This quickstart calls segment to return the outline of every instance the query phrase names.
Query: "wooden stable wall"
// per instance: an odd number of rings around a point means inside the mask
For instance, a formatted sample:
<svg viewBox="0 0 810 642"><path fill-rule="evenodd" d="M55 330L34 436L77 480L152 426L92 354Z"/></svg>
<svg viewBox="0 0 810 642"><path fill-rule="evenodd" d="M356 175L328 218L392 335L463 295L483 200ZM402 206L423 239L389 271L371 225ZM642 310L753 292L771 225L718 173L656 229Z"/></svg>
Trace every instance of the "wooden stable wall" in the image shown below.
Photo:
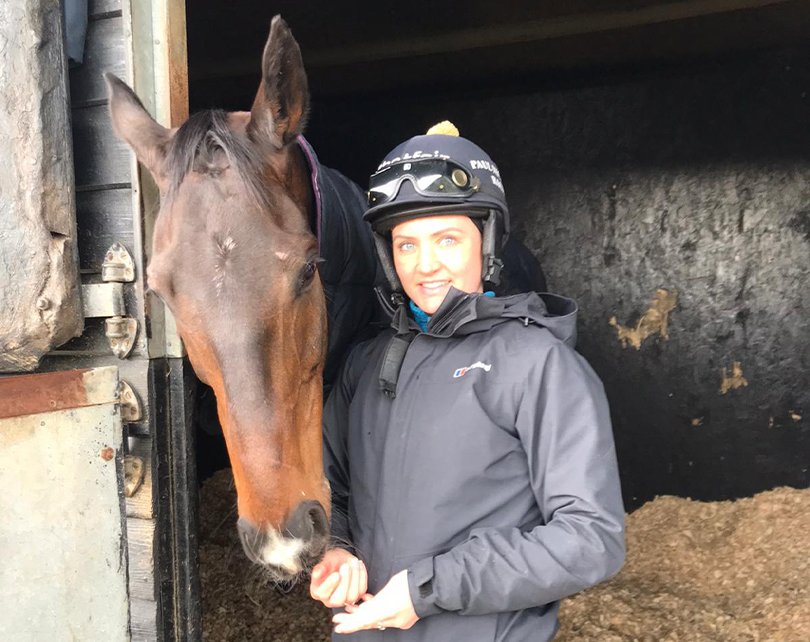
<svg viewBox="0 0 810 642"><path fill-rule="evenodd" d="M129 599L131 640L199 640L199 589L196 559L196 476L190 451L191 392L195 381L162 304L146 291L145 268L149 257L151 227L157 208L156 189L142 173L128 147L114 136L109 118L104 71L112 72L133 86L149 110L166 126L186 115L184 56L184 4L175 0L88 0L89 16L84 62L70 70L71 113L75 164L79 265L83 284L100 283L105 251L116 241L126 247L135 262L135 281L123 284L126 313L138 321L138 332L133 351L123 360L114 356L104 332L104 318L86 320L84 335L51 352L43 361L40 370L60 370L107 365L118 365L121 379L130 384L141 405L142 417L127 424L126 450L142 460L145 472L143 484L126 502L126 538L129 561ZM171 90L172 82L183 90Z"/></svg>
<svg viewBox="0 0 810 642"><path fill-rule="evenodd" d="M121 0L90 0L84 63L70 70L71 109L75 163L79 265L84 282L99 282L104 254L117 241L128 249L136 263L136 283L125 284L125 302L128 313L137 319L139 327L138 339L129 357L121 361L112 355L104 331L104 319L87 319L84 335L50 354L43 366L46 370L103 364L118 365L122 379L131 385L142 404L143 416L140 421L127 424L129 452L141 458L145 466L144 482L134 496L126 500L126 537L129 561L129 587L131 634L133 640L155 640L161 625L160 593L157 572L159 545L157 529L158 485L155 470L157 455L153 438L159 411L150 401L154 396L145 323L142 246L138 187L133 184L133 166L128 148L114 137L109 120L104 72L108 71L126 79L131 76L128 33L129 11L126 16Z"/></svg>

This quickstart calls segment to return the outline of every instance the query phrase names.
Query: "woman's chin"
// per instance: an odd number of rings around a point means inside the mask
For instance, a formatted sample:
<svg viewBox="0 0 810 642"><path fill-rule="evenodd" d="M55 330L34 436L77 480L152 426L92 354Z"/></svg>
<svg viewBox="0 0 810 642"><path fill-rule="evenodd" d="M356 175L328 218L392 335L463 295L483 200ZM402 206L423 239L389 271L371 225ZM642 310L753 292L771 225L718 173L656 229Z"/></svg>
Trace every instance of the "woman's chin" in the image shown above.
<svg viewBox="0 0 810 642"><path fill-rule="evenodd" d="M420 292L418 297L412 297L412 299L417 306L424 312L429 315L433 315L438 309L449 291L449 286L438 291L430 292Z"/></svg>

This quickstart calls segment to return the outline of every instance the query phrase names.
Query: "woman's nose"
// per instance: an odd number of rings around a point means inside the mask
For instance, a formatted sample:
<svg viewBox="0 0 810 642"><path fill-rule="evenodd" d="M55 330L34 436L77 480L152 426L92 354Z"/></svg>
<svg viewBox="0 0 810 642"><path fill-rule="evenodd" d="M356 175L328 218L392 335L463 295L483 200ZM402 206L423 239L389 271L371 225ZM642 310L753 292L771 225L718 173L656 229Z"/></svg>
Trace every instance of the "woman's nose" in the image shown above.
<svg viewBox="0 0 810 642"><path fill-rule="evenodd" d="M438 265L437 256L430 247L420 249L419 253L418 268L423 273L430 273L436 270Z"/></svg>

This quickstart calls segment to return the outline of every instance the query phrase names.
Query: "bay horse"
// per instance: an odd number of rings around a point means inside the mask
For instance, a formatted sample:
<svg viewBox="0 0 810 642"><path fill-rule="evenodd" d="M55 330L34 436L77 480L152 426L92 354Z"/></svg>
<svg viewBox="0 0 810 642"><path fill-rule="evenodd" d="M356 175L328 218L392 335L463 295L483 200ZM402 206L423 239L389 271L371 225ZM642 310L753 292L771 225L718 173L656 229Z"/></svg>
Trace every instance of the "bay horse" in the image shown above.
<svg viewBox="0 0 810 642"><path fill-rule="evenodd" d="M321 166L302 134L309 106L308 84L298 44L284 21L276 15L262 56L262 78L250 112L202 111L174 130L155 123L129 86L107 73L112 126L151 174L160 191L160 209L154 226L151 258L147 270L148 285L172 311L192 365L199 379L213 388L237 491L238 531L246 555L280 581L290 581L320 558L329 541L330 492L323 473L321 432L323 381L331 383L350 345L366 336L377 307L374 286L384 281L368 227L362 220L366 198L357 186L334 170ZM511 238L504 248L503 293L545 289L545 278L538 262L526 247Z"/></svg>
<svg viewBox="0 0 810 642"><path fill-rule="evenodd" d="M329 540L330 493L323 471L321 430L323 369L327 350L327 308L320 272L320 223L312 177L318 163L305 156L311 152L301 137L309 105L308 85L298 44L283 19L274 17L262 59L262 79L250 112L205 111L194 115L177 129L166 129L153 120L129 87L108 73L112 126L152 175L160 191L160 208L154 227L152 254L147 270L148 285L172 311L192 365L199 379L213 388L234 477L237 494L238 530L247 557L266 568L278 581L291 580L321 556ZM362 216L362 196L356 187L356 220ZM363 247L373 256L370 239Z"/></svg>

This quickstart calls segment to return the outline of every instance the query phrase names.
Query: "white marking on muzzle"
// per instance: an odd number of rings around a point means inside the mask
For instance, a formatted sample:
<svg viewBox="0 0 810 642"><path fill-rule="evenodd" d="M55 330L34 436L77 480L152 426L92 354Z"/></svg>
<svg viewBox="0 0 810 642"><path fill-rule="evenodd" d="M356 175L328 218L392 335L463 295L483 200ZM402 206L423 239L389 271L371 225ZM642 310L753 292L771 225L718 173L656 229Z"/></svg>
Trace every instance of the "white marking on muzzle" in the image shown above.
<svg viewBox="0 0 810 642"><path fill-rule="evenodd" d="M298 538L291 538L285 537L273 529L268 529L267 534L266 543L260 553L260 561L264 564L279 567L292 574L296 574L303 570L301 558L301 553L305 546L304 541Z"/></svg>

